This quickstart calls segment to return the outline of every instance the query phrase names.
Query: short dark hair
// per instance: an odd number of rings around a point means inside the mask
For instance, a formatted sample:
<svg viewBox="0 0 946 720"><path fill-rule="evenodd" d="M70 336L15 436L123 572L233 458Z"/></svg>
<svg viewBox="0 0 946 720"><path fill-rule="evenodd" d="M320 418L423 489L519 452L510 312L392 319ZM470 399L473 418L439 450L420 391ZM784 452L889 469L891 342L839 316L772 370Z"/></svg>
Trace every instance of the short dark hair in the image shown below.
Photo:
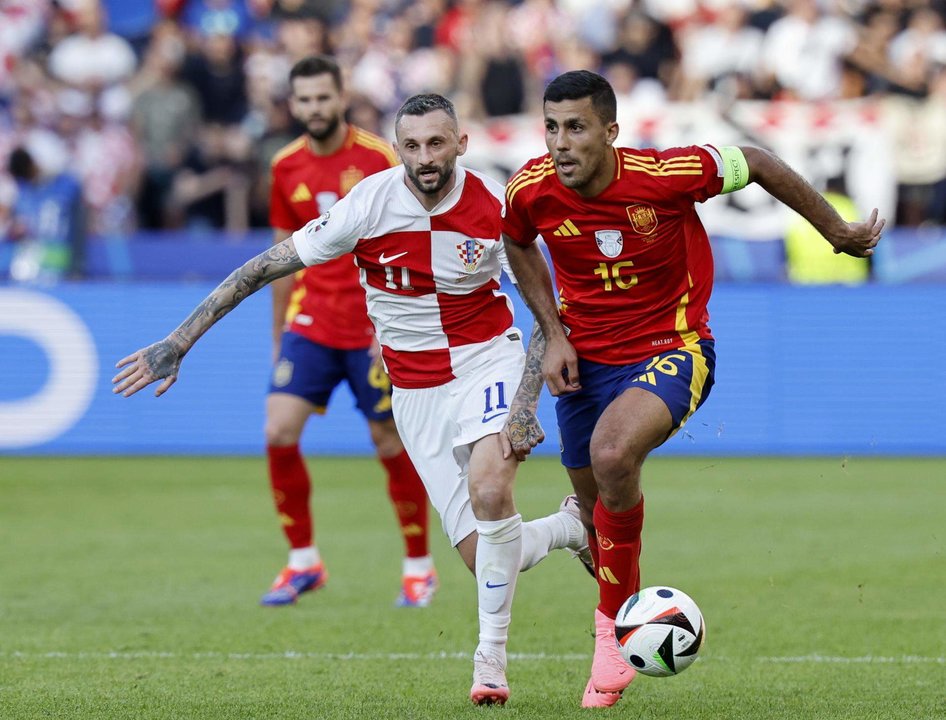
<svg viewBox="0 0 946 720"><path fill-rule="evenodd" d="M407 99L396 113L394 126L397 127L403 115L422 116L438 110L444 111L457 124L458 120L455 108L451 101L444 96L434 93L415 95Z"/></svg>
<svg viewBox="0 0 946 720"><path fill-rule="evenodd" d="M11 176L19 180L31 180L36 173L37 168L34 160L31 154L23 147L16 147L10 154L8 161L8 170Z"/></svg>
<svg viewBox="0 0 946 720"><path fill-rule="evenodd" d="M299 77L312 77L324 74L330 74L338 91L342 89L342 74L339 66L335 59L327 55L315 55L306 57L295 63L290 72L289 77L290 88L293 80Z"/></svg>
<svg viewBox="0 0 946 720"><path fill-rule="evenodd" d="M592 106L603 122L616 122L616 97L613 89L609 82L599 74L585 70L565 72L552 80L546 88L543 99L543 103L552 102L560 102L564 100L579 100L590 96Z"/></svg>

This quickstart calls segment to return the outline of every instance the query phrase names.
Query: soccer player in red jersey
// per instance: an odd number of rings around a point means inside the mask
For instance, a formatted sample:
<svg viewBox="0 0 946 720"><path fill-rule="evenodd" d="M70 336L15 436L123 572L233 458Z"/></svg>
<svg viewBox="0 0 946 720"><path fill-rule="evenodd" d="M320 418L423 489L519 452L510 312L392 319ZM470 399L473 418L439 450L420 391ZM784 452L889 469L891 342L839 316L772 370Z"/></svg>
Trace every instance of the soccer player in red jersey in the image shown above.
<svg viewBox="0 0 946 720"><path fill-rule="evenodd" d="M809 220L838 252L860 257L871 255L884 225L875 209L866 223L846 223L809 184L770 152L752 147L693 146L659 151L613 147L617 134L615 93L604 78L584 70L560 75L548 85L543 99L548 154L526 164L507 184L503 229L509 262L548 342L542 372L556 403L562 442L562 459L578 496L597 571L599 603L595 612L596 640L594 658L582 705L593 707L613 706L636 673L619 655L614 636L614 618L623 601L640 589L639 564L643 518L641 467L649 452L668 439L706 399L714 382L715 356L707 309L713 281L713 263L709 240L693 204L755 183ZM560 290L557 306L548 267L535 240L539 234L547 244ZM511 431L512 451L521 457L534 442ZM534 377L524 377L522 386L536 385Z"/></svg>
<svg viewBox="0 0 946 720"><path fill-rule="evenodd" d="M314 537L310 506L311 482L298 443L309 416L325 413L331 394L342 381L347 382L368 425L371 438L387 476L387 486L406 547L401 590L396 602L401 606L427 606L438 584L428 545L427 497L421 480L404 449L391 413L390 382L380 363L372 359L374 331L366 310L365 296L352 256L346 255L273 282L273 318L274 366L266 407L265 429L270 479L277 512L290 545L289 560L261 601L264 606L294 604L299 594L322 587L327 576ZM293 230L325 213L361 179L398 164L393 148L386 140L344 122L345 102L339 65L329 56L312 56L299 61L290 72L290 110L305 129L305 134L281 150L273 159L270 216L276 245L290 236Z"/></svg>

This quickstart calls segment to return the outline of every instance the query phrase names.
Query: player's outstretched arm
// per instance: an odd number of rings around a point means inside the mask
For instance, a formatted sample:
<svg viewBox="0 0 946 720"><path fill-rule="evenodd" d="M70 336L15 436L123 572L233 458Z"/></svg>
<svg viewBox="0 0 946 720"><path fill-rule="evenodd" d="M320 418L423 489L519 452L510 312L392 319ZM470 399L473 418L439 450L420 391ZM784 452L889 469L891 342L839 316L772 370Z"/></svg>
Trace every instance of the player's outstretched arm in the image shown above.
<svg viewBox="0 0 946 720"><path fill-rule="evenodd" d="M252 259L236 270L201 302L184 322L165 338L120 360L115 366L122 370L112 379L114 393L129 397L153 382L164 380L156 389L155 396L161 396L176 381L182 359L200 337L244 299L275 279L294 273L304 267L291 237Z"/></svg>
<svg viewBox="0 0 946 720"><path fill-rule="evenodd" d="M542 329L547 344L543 366L543 374L551 393L556 396L580 390L577 354L566 336L558 314L549 270L543 254L535 243L525 247L520 246L504 235L506 255L516 278L518 288Z"/></svg>
<svg viewBox="0 0 946 720"><path fill-rule="evenodd" d="M856 257L865 257L873 254L873 249L879 240L886 221L878 218L878 209L874 209L866 222L846 222L822 196L801 176L774 154L764 149L749 146L740 148L747 162L750 182L756 182L772 195L807 219L834 248L835 253L843 253Z"/></svg>
<svg viewBox="0 0 946 720"><path fill-rule="evenodd" d="M545 435L536 415L537 406L544 379L542 365L546 347L546 341L540 325L536 322L533 329L533 333L528 346L522 378L514 398L510 406L510 411L500 436L504 460L514 454L518 461L524 461L533 448L544 440Z"/></svg>

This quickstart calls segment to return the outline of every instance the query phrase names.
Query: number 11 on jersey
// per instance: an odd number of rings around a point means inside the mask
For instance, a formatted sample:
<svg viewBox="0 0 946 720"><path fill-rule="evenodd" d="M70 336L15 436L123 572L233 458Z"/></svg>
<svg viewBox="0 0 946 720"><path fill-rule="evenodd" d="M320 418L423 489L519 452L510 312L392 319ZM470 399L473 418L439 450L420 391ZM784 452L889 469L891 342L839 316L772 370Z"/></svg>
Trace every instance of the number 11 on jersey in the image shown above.
<svg viewBox="0 0 946 720"><path fill-rule="evenodd" d="M388 289L397 290L397 289L412 290L409 271L407 267L398 268L400 271L400 285L398 285L395 279L395 272L396 268L389 265L384 267L385 273L385 284Z"/></svg>

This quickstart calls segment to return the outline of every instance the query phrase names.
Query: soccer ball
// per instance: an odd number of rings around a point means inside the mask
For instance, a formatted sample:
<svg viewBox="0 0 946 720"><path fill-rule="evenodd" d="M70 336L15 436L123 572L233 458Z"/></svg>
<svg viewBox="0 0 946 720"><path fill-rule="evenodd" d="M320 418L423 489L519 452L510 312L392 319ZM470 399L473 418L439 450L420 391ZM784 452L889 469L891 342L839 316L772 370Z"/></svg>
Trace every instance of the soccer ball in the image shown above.
<svg viewBox="0 0 946 720"><path fill-rule="evenodd" d="M698 606L687 594L670 587L656 586L643 589L626 600L618 612L615 621L615 634L622 655L627 662L639 672L649 676L664 677L676 675L691 665L696 658L705 636L704 620Z"/></svg>

